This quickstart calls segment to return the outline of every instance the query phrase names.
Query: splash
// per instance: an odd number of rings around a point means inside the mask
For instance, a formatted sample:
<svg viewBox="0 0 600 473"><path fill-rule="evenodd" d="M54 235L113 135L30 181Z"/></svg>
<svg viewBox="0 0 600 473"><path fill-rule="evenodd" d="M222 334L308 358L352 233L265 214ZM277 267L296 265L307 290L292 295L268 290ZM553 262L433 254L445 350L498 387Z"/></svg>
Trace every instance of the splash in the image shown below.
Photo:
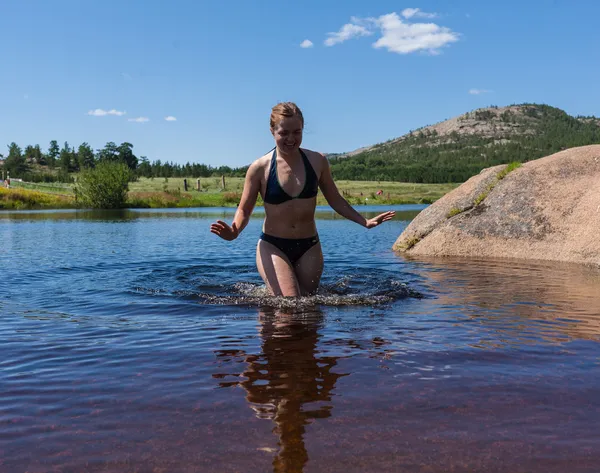
<svg viewBox="0 0 600 473"><path fill-rule="evenodd" d="M423 298L422 294L412 289L403 282L396 280L379 281L375 285L346 276L330 284L323 284L315 295L299 297L293 297L271 296L264 285L244 282L236 283L228 287L222 287L224 293L217 294L201 292L197 295L201 304L224 305L266 306L281 309L303 309L318 306L370 306L388 304L401 299L412 298Z"/></svg>
<svg viewBox="0 0 600 473"><path fill-rule="evenodd" d="M390 270L379 267L375 268L358 268L341 267L331 274L325 274L318 291L315 295L303 297L272 297L252 266L241 266L216 268L212 265L203 264L183 268L178 264L172 264L166 267L155 268L149 273L141 275L132 288L132 292L141 293L159 298L175 298L198 302L203 305L261 307L270 307L278 309L296 309L303 310L318 306L373 306L389 304L402 299L426 297L414 287L422 288L418 278L401 268Z"/></svg>

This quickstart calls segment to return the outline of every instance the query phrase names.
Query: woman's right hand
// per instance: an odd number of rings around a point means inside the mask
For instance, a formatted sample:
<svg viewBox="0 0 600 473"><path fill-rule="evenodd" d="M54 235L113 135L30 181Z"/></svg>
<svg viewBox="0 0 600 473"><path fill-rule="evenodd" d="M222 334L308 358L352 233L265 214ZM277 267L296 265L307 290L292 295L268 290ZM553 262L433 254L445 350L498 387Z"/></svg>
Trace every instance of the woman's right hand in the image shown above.
<svg viewBox="0 0 600 473"><path fill-rule="evenodd" d="M216 223L211 224L210 231L225 240L230 241L235 239L239 236L239 231L234 221L230 227L226 222L218 219Z"/></svg>

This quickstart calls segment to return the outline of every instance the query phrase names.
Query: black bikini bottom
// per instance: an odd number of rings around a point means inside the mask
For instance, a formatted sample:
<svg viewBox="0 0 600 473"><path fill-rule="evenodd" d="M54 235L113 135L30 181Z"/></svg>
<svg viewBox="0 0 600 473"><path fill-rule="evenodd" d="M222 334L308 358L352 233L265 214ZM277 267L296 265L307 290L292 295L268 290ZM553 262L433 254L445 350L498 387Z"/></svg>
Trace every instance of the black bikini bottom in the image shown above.
<svg viewBox="0 0 600 473"><path fill-rule="evenodd" d="M273 245L283 252L288 258L292 265L295 265L300 258L313 246L319 242L318 234L313 237L296 239L281 238L266 234L263 232L260 236L261 239Z"/></svg>

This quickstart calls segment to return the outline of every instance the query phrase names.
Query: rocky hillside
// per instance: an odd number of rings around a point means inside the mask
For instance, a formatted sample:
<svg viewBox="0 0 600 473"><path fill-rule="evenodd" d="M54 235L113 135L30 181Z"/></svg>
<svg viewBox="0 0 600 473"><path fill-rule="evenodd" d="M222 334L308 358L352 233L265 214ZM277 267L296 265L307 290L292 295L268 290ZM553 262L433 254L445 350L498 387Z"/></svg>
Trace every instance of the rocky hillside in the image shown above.
<svg viewBox="0 0 600 473"><path fill-rule="evenodd" d="M516 161L525 162L571 147L600 143L600 119L595 117L574 117L559 109L546 105L523 104L504 107L491 107L479 109L434 125L424 127L392 140L348 153L329 156L335 179L389 180L415 182L463 182L487 167Z"/></svg>

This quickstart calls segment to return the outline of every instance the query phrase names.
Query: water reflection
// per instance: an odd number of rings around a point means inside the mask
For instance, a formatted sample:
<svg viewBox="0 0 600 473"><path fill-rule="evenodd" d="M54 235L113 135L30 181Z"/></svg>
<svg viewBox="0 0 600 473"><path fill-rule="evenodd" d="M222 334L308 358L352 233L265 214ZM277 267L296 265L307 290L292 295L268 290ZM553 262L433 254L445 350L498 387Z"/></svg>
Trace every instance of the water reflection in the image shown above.
<svg viewBox="0 0 600 473"><path fill-rule="evenodd" d="M125 222L139 219L220 218L231 219L236 211L236 207L205 207L201 208L170 208L148 209L121 209L105 210L83 209L38 210L20 211L0 211L0 222L13 220L18 221L63 220L82 220L108 222L121 221ZM396 220L411 221L426 205L417 204L411 205L404 204L396 206L361 206L357 209L367 218L371 218L386 210L393 210L397 211ZM315 216L319 220L339 220L344 219L328 206L317 206ZM252 214L251 219L264 219L264 208L258 206Z"/></svg>
<svg viewBox="0 0 600 473"><path fill-rule="evenodd" d="M264 309L259 312L259 333L261 340L261 350L259 354L245 356L246 367L241 375L243 381L219 383L223 387L238 385L246 390L246 399L258 418L272 420L274 424L273 432L278 436L278 450L273 462L273 472L302 472L309 458L304 438L306 426L316 419L331 417L333 390L338 379L349 373L334 373L338 357L320 355L318 346L321 335L319 331L323 328L323 314L318 310L298 312ZM221 350L216 356L227 357L231 354Z"/></svg>
<svg viewBox="0 0 600 473"><path fill-rule="evenodd" d="M476 322L475 330L479 332L482 328L495 333L493 345L497 347L508 344L517 345L539 343L540 339L552 343L562 343L575 339L600 340L600 269L565 263L549 262L487 259L481 260L454 258L420 258L417 263L426 274L437 296L437 302L444 309L460 308L461 318L465 321ZM475 342L476 347L489 346L491 339L481 339Z"/></svg>

